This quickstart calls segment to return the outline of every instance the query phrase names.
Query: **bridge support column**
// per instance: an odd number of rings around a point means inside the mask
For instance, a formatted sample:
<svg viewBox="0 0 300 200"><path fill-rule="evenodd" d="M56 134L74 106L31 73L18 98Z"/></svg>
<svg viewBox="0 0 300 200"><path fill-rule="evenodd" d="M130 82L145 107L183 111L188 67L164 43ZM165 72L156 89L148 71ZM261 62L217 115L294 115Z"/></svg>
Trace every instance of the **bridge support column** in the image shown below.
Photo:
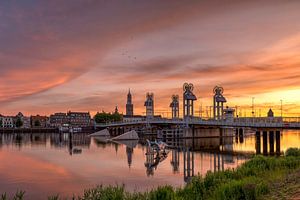
<svg viewBox="0 0 300 200"><path fill-rule="evenodd" d="M220 171L220 153L218 153L218 171Z"/></svg>
<svg viewBox="0 0 300 200"><path fill-rule="evenodd" d="M219 136L220 140L220 144L223 148L223 138L224 140L223 135L223 129L221 128L219 128Z"/></svg>
<svg viewBox="0 0 300 200"><path fill-rule="evenodd" d="M244 136L244 132L243 128L240 128L239 131L239 142L242 143L243 143Z"/></svg>
<svg viewBox="0 0 300 200"><path fill-rule="evenodd" d="M268 144L267 137L267 131L263 131L263 154L266 155L268 154L267 145Z"/></svg>
<svg viewBox="0 0 300 200"><path fill-rule="evenodd" d="M280 153L281 149L280 151L280 142L281 144L280 139L280 131L276 131L276 135L275 133L276 137L275 135L276 139L276 154L279 155L280 155L281 151Z"/></svg>
<svg viewBox="0 0 300 200"><path fill-rule="evenodd" d="M261 142L260 133L261 135L260 131L256 131L256 154L260 154L261 152Z"/></svg>
<svg viewBox="0 0 300 200"><path fill-rule="evenodd" d="M216 159L216 153L214 153L214 172L216 172L216 164L217 166Z"/></svg>
<svg viewBox="0 0 300 200"><path fill-rule="evenodd" d="M225 165L224 160L224 155L222 153L221 157L222 161L222 171L224 171L224 163Z"/></svg>
<svg viewBox="0 0 300 200"><path fill-rule="evenodd" d="M270 154L272 154L273 156L274 152L274 131L270 131L269 134L269 140L270 150Z"/></svg>

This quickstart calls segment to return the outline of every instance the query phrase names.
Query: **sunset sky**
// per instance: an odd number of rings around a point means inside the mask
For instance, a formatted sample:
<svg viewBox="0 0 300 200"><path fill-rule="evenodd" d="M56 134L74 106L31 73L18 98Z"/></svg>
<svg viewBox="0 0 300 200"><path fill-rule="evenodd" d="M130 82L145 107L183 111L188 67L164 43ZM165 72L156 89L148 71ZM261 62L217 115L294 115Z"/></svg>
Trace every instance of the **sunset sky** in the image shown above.
<svg viewBox="0 0 300 200"><path fill-rule="evenodd" d="M184 82L191 82L196 87L194 91L198 99L196 106L197 116L202 103L203 116L207 114L205 110L212 104L212 90L215 85L224 86L224 94L228 101L227 106L240 106L238 113L250 115L252 99L254 96L257 115L265 115L268 108L273 108L275 115L280 115L280 100L283 100L283 113L287 116L300 116L300 0L249 1L177 0L121 0L58 0L44 1L40 0L12 1L5 0L0 2L0 114L13 115L20 111L27 115L34 114L49 114L54 112L79 111L89 111L93 113L103 110L112 112L117 104L121 113L125 111L126 95L130 87L133 95L134 109L135 114L142 114L145 110L143 106L146 92L154 92L156 113L159 114L168 112L172 94L179 94L182 101L182 86Z"/></svg>

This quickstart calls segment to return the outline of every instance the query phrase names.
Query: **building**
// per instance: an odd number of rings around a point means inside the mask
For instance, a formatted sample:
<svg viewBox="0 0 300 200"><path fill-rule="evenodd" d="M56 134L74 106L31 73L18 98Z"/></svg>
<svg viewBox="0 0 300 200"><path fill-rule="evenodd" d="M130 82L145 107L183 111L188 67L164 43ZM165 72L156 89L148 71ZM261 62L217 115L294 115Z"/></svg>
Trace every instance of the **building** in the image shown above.
<svg viewBox="0 0 300 200"><path fill-rule="evenodd" d="M1 117L2 121L2 127L5 128L14 128L14 117L8 116L3 116Z"/></svg>
<svg viewBox="0 0 300 200"><path fill-rule="evenodd" d="M268 114L267 112L267 116L270 118L273 118L274 117L274 113L271 108L270 110L269 108Z"/></svg>
<svg viewBox="0 0 300 200"><path fill-rule="evenodd" d="M3 115L0 114L0 128L2 128L3 122L1 121L3 121L2 117L3 119Z"/></svg>
<svg viewBox="0 0 300 200"><path fill-rule="evenodd" d="M127 95L126 111L126 116L132 116L134 115L133 110L132 96L129 88L129 91Z"/></svg>
<svg viewBox="0 0 300 200"><path fill-rule="evenodd" d="M117 105L115 108L114 114L119 114L118 107Z"/></svg>
<svg viewBox="0 0 300 200"><path fill-rule="evenodd" d="M92 125L91 122L91 117L89 112L73 112L69 111L67 114L68 120L69 120L69 124L73 127L87 127Z"/></svg>
<svg viewBox="0 0 300 200"><path fill-rule="evenodd" d="M30 117L31 125L32 128L44 128L48 127L49 119L47 116L43 116L37 115L36 116L32 116Z"/></svg>
<svg viewBox="0 0 300 200"><path fill-rule="evenodd" d="M154 94L152 93L147 93L146 96L146 100L144 104L144 105L146 108L146 117L149 118L153 118L154 116Z"/></svg>
<svg viewBox="0 0 300 200"><path fill-rule="evenodd" d="M68 127L69 125L69 119L66 113L57 113L50 115L50 126L53 127L59 128L62 127Z"/></svg>

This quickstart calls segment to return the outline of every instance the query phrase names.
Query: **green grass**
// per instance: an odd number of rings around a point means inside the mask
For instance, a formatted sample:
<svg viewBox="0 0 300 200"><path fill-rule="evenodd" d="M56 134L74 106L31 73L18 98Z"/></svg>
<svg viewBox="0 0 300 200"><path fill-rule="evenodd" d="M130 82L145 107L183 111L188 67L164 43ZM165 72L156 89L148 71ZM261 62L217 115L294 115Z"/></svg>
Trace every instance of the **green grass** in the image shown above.
<svg viewBox="0 0 300 200"><path fill-rule="evenodd" d="M204 199L221 200L241 200L270 199L278 193L277 197L282 189L285 196L287 194L292 196L295 191L299 191L298 185L288 185L287 176L293 177L293 172L299 175L300 169L300 149L288 149L284 157L270 157L256 156L243 164L234 170L227 170L220 172L208 172L205 177L199 176L194 177L191 182L182 188L174 188L171 186L167 186L159 187L150 191L144 192L135 192L131 193L126 191L124 185L120 186L98 186L98 187L86 190L82 196L72 199L83 200L155 200L159 200L163 199L170 200L200 200ZM52 200L60 200L59 195L48 198ZM289 194L285 192L287 186L291 187L291 190L288 190Z"/></svg>

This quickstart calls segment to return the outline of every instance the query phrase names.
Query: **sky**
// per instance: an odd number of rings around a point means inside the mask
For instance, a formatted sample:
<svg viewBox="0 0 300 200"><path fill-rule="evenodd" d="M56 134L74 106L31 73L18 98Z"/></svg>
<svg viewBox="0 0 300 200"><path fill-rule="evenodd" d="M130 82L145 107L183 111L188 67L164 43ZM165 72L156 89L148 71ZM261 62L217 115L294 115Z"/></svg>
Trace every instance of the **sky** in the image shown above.
<svg viewBox="0 0 300 200"><path fill-rule="evenodd" d="M171 116L169 106L172 94L178 94L182 103L182 85L186 82L195 84L194 92L198 98L195 105L196 115L209 116L208 109L212 104L213 87L219 84L223 87L228 106L237 107L239 116L250 115L253 98L256 116L264 116L269 108L273 109L276 115L281 115L281 99L283 104L282 111L284 116L300 116L300 2L296 0L251 1L177 0L160 1L156 0L59 0L45 1L41 0L13 1L4 0L0 2L0 114L13 115L20 111L27 115L38 114L47 115L55 112L80 111L89 111L93 114L99 111L113 111L117 105L120 112L125 113L126 96L130 87L133 97L135 115L145 113L144 104L146 92L154 92L155 113L165 116Z"/></svg>

